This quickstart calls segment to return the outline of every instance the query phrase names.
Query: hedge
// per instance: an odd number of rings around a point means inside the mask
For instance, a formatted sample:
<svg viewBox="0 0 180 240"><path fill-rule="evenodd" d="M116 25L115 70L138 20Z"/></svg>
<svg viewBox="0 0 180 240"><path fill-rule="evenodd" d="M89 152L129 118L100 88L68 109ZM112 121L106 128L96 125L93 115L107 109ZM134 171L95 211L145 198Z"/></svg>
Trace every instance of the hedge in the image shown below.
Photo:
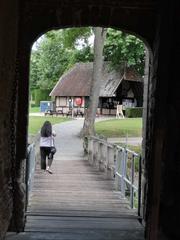
<svg viewBox="0 0 180 240"><path fill-rule="evenodd" d="M50 90L35 89L33 95L34 93L35 106L39 106L40 105L40 101L44 101L49 100L52 98L49 96Z"/></svg>
<svg viewBox="0 0 180 240"><path fill-rule="evenodd" d="M34 103L31 103L31 106L29 107L34 108L32 107L37 107L39 106Z"/></svg>
<svg viewBox="0 0 180 240"><path fill-rule="evenodd" d="M143 109L142 107L135 107L133 108L126 108L125 112L125 116L128 118L137 118L142 117Z"/></svg>

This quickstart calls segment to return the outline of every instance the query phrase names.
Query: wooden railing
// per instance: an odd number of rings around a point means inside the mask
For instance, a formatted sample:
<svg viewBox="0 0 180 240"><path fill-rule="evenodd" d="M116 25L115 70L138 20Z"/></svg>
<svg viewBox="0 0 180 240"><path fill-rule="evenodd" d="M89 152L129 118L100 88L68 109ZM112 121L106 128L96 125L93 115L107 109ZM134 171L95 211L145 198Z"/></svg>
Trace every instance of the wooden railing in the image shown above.
<svg viewBox="0 0 180 240"><path fill-rule="evenodd" d="M35 143L32 143L28 146L27 151L26 168L26 207L27 207L29 200L30 193L32 189L33 182L35 169L36 160L35 147Z"/></svg>
<svg viewBox="0 0 180 240"><path fill-rule="evenodd" d="M106 140L93 136L85 139L85 143L84 146L86 151L88 155L88 159L91 165L92 165L104 173L108 179L115 179L115 190L120 191L123 196L129 199L130 204L131 208L138 208L138 215L140 215L141 199L141 156L138 154L126 148L121 147L115 144L108 143Z"/></svg>
<svg viewBox="0 0 180 240"><path fill-rule="evenodd" d="M39 163L40 159L39 143L40 141L40 135L39 133L35 135L29 135L28 138L28 144L29 142L27 149L26 167L25 177L26 187L26 207L27 207L29 199L30 194L32 189L33 182L35 169L36 167L36 163Z"/></svg>

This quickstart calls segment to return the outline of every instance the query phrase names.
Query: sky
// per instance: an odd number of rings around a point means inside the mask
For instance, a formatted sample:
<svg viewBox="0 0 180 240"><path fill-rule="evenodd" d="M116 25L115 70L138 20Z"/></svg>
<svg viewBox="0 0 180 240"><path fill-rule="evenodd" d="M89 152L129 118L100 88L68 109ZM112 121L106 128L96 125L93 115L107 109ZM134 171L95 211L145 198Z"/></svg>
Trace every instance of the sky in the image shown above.
<svg viewBox="0 0 180 240"><path fill-rule="evenodd" d="M94 35L91 35L88 40L90 45L93 46L94 40ZM82 49L83 45L83 41L81 40L78 41L79 46L78 44L77 49Z"/></svg>

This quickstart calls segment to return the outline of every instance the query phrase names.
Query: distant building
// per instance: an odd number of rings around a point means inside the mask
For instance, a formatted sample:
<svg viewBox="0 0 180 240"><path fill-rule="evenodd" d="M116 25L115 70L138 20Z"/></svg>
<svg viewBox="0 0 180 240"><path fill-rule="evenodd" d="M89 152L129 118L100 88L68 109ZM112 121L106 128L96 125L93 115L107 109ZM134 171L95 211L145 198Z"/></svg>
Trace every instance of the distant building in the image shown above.
<svg viewBox="0 0 180 240"><path fill-rule="evenodd" d="M123 72L113 70L109 70L109 66L107 62L105 62L103 68L100 93L99 100L98 113L104 115L116 115L116 108L117 104L121 104L125 107L142 107L143 101L143 84L142 77L135 71L131 68L128 68ZM90 93L90 88L92 80L93 63L78 63L74 65L75 66L62 76L61 77L49 95L55 99L56 111L60 110L66 114L72 107L76 112L76 109L84 113L84 109L88 106L89 97Z"/></svg>

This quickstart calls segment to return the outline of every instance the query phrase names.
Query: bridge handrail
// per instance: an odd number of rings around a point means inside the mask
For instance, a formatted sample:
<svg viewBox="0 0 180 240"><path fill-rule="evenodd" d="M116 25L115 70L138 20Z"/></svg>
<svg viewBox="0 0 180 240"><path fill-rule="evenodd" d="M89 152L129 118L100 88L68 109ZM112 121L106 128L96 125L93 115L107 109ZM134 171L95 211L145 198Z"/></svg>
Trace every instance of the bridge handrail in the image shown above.
<svg viewBox="0 0 180 240"><path fill-rule="evenodd" d="M27 150L26 167L26 202L27 204L25 205L28 205L29 197L32 187L34 175L35 169L36 158L35 151L35 143L32 143L28 145Z"/></svg>
<svg viewBox="0 0 180 240"><path fill-rule="evenodd" d="M104 139L102 139L97 136L91 136L86 139L87 143L86 146L86 151L88 155L88 159L90 163L101 171L105 172L107 178L114 179L115 183L116 190L121 191L121 194L126 198L128 194L130 195L129 199L131 208L135 208L134 207L135 194L137 194L138 210L138 215L140 215L141 199L141 155L127 148L122 147L116 144L109 143ZM135 161L137 158L139 163L138 166L138 180L135 176ZM130 167L127 166L129 163Z"/></svg>

